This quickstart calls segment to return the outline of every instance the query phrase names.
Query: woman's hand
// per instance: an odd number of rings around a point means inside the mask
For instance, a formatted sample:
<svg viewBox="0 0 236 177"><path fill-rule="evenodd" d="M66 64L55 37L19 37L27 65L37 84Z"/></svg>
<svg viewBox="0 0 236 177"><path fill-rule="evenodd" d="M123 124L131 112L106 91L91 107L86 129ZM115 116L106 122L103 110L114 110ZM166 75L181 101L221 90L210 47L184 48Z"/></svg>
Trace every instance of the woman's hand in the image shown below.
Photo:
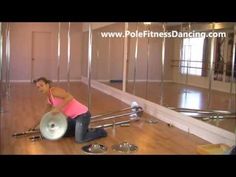
<svg viewBox="0 0 236 177"><path fill-rule="evenodd" d="M51 111L53 115L60 113L60 110L56 107L54 107Z"/></svg>

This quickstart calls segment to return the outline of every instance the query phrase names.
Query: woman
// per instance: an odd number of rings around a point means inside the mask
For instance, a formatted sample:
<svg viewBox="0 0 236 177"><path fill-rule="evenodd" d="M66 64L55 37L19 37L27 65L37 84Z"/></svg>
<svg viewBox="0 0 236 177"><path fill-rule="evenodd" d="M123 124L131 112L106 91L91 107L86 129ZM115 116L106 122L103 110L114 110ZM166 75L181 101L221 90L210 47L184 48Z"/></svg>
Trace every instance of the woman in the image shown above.
<svg viewBox="0 0 236 177"><path fill-rule="evenodd" d="M52 87L51 85L51 81L43 77L41 77L35 80L34 81L34 82L36 86L39 91L47 96L48 100L48 106L46 110L46 112L50 111L54 114L61 112L68 117L68 128L64 136L75 136L75 141L79 143L81 143L93 140L98 138L107 136L107 132L102 128L93 129L92 131L89 130L89 126L91 115L87 107L75 99L71 94L67 92L63 89L58 87Z"/></svg>

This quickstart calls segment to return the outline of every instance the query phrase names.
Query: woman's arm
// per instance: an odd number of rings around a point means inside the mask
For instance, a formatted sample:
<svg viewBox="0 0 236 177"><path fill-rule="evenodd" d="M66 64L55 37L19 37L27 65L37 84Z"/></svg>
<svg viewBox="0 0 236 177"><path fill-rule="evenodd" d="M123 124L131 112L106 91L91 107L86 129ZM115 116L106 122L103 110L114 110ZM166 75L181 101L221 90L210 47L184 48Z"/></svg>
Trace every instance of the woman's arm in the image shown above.
<svg viewBox="0 0 236 177"><path fill-rule="evenodd" d="M44 113L42 114L45 114L50 111L51 111L52 107L52 105L51 105L48 103L47 102L45 109L44 108ZM41 118L33 127L32 129L39 129L40 124L41 120Z"/></svg>
<svg viewBox="0 0 236 177"><path fill-rule="evenodd" d="M59 106L53 108L52 112L54 113L61 112L64 107L73 99L73 96L69 93L67 92L63 89L57 87L53 87L51 90L52 95L55 97L57 97L63 99L63 101L61 105L57 105Z"/></svg>
<svg viewBox="0 0 236 177"><path fill-rule="evenodd" d="M44 113L46 113L50 111L51 111L52 107L52 105L48 103L47 103L46 107L44 111Z"/></svg>

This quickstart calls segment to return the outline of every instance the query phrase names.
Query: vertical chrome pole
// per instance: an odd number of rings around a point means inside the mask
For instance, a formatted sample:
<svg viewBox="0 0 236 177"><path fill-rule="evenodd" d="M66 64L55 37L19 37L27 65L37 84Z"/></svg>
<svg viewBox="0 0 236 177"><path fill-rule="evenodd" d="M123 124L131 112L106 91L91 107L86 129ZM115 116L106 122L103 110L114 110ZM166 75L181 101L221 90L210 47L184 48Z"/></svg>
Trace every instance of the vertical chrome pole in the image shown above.
<svg viewBox="0 0 236 177"><path fill-rule="evenodd" d="M108 38L108 65L109 79L111 80L112 79L111 72L111 66L112 62L110 61L111 59L111 38Z"/></svg>
<svg viewBox="0 0 236 177"><path fill-rule="evenodd" d="M2 87L2 67L3 69L2 64L2 44L3 46L2 39L2 23L0 23L0 113L4 112L3 111L2 98L3 98Z"/></svg>
<svg viewBox="0 0 236 177"><path fill-rule="evenodd" d="M7 23L6 38L6 58L7 62L5 63L7 63L6 76L6 92L8 96L10 93L9 88L10 90L10 25L11 24Z"/></svg>
<svg viewBox="0 0 236 177"><path fill-rule="evenodd" d="M183 58L183 38L180 38L180 49L179 53L180 51L179 56L179 64L178 62L179 66L179 71L181 74L181 68L182 64L183 60L182 62ZM181 24L180 28L180 32L183 33L183 24Z"/></svg>
<svg viewBox="0 0 236 177"><path fill-rule="evenodd" d="M126 35L124 39L124 43L123 58L124 56L123 61L123 76L122 91L126 92L124 91L126 91L127 77L127 70L128 54L128 38ZM125 23L124 32L124 34L127 30L128 32L128 23Z"/></svg>
<svg viewBox="0 0 236 177"><path fill-rule="evenodd" d="M58 46L57 50L58 48L57 53L58 54L57 58L58 56L57 60L58 58L57 63L57 81L59 84L60 78L60 68L61 54L60 50L61 52L61 46L60 48L61 44L61 38L60 40L61 32L61 24L59 21L58 26L58 35L57 36L58 44L57 48Z"/></svg>
<svg viewBox="0 0 236 177"><path fill-rule="evenodd" d="M33 83L34 78L35 80L34 75L34 64L35 66L34 60L35 62L34 53L34 34L32 31L31 38L31 83Z"/></svg>
<svg viewBox="0 0 236 177"><path fill-rule="evenodd" d="M2 99L2 24L0 21L0 114L1 114L2 112L3 114ZM1 142L2 138L2 116L0 115L0 138L1 139L0 142L0 152L1 154L2 144L2 140Z"/></svg>
<svg viewBox="0 0 236 177"><path fill-rule="evenodd" d="M189 68L189 63L191 59L191 51L190 38L188 38L188 51L187 66L186 75L185 86L187 89L188 82ZM190 34L191 28L191 23L189 23L188 26L188 31Z"/></svg>
<svg viewBox="0 0 236 177"><path fill-rule="evenodd" d="M179 66L179 72L182 73L183 69L185 72L185 68L182 68L183 64L185 67L186 58L186 54L185 56L186 52L186 45L183 45L183 38L181 38L180 41L180 47L179 60L179 64L178 62ZM182 23L180 27L180 31L181 33L185 32L183 30L183 24ZM186 92L185 94L186 90L186 85L185 88L183 92L185 95L185 100L184 100L186 103Z"/></svg>
<svg viewBox="0 0 236 177"><path fill-rule="evenodd" d="M1 85L0 90L2 87L2 74L3 70L2 63L2 56L3 58L2 52L3 44L2 29L2 23L0 23L0 83L1 83L0 87ZM2 89L0 93L2 96Z"/></svg>
<svg viewBox="0 0 236 177"><path fill-rule="evenodd" d="M135 92L136 80L136 74L137 66L138 52L138 36L136 36L135 50L135 54L134 58L135 56L134 61L134 68L133 83L133 93L135 96ZM136 30L138 34L138 27L139 23L137 23L137 25Z"/></svg>
<svg viewBox="0 0 236 177"><path fill-rule="evenodd" d="M67 34L68 38L68 52L66 53L68 53L67 68L67 84L69 88L70 82L70 68L71 54L71 35L70 37L71 33L71 25L69 21L68 28L68 36Z"/></svg>
<svg viewBox="0 0 236 177"><path fill-rule="evenodd" d="M149 75L149 65L150 51L150 40L148 36L147 41L147 58L146 73L146 99L148 95L148 89ZM150 24L149 24L147 25L146 26L146 30L150 31Z"/></svg>
<svg viewBox="0 0 236 177"><path fill-rule="evenodd" d="M209 75L209 82L208 97L208 107L209 109L211 98L211 93L212 81L213 69L213 65L215 54L215 37L213 36L211 40L211 44L210 59L210 66L209 70L210 68ZM212 32L214 32L215 24L216 23L212 23Z"/></svg>
<svg viewBox="0 0 236 177"><path fill-rule="evenodd" d="M7 83L8 77L8 72L6 71L8 71L7 67L8 63L8 23L6 23L5 28L5 63L6 67L5 72L5 81L4 88L6 96L7 94L7 85L8 81Z"/></svg>
<svg viewBox="0 0 236 177"><path fill-rule="evenodd" d="M233 92L232 92L233 90L234 76L236 74L235 71L235 49L236 45L235 47L236 39L236 25L234 25L234 35L233 44L232 59L232 64L231 73L231 77L230 92L231 96Z"/></svg>
<svg viewBox="0 0 236 177"><path fill-rule="evenodd" d="M87 71L88 83L88 108L90 111L91 105L91 71L92 55L92 25L93 24L89 23L89 27L88 42L88 67Z"/></svg>
<svg viewBox="0 0 236 177"><path fill-rule="evenodd" d="M5 48L5 64L4 71L3 71L5 75L3 81L4 79L4 85L3 83L4 89L4 95L7 95L7 76L8 78L7 73L8 75L7 69L8 53L8 23L5 23L5 29L4 27L5 37L5 42L4 40Z"/></svg>
<svg viewBox="0 0 236 177"><path fill-rule="evenodd" d="M165 69L164 71L165 53L165 42L166 40L165 35L162 39L162 48L161 63L161 95L160 104L163 105L163 95L164 93L163 94L164 90L164 75ZM166 31L166 25L164 22L162 25L163 31L164 34Z"/></svg>

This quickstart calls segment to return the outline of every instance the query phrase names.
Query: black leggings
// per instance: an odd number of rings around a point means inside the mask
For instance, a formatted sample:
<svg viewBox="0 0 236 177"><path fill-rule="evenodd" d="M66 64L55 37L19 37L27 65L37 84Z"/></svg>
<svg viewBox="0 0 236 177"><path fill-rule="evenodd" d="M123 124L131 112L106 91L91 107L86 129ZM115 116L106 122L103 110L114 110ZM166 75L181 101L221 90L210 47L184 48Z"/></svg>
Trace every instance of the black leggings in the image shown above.
<svg viewBox="0 0 236 177"><path fill-rule="evenodd" d="M68 127L64 137L71 137L75 136L75 141L79 143L81 143L93 140L98 138L105 137L107 136L107 132L102 128L98 128L91 130L89 130L89 126L91 115L89 111L85 113L74 118L75 119L68 118Z"/></svg>

